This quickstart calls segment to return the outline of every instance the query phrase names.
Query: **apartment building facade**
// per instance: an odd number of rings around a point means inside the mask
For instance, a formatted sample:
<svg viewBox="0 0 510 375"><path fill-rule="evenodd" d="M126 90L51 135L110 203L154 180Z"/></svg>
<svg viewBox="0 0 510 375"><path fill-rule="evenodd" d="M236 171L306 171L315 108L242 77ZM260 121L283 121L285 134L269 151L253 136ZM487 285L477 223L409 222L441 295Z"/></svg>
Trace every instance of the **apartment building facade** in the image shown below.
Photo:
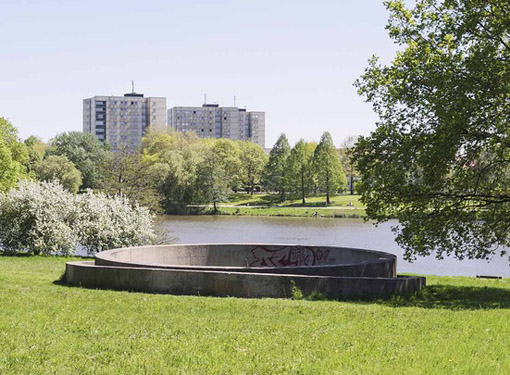
<svg viewBox="0 0 510 375"><path fill-rule="evenodd" d="M236 107L221 107L216 104L205 104L200 107L174 107L168 110L168 126L175 130L183 132L188 132L192 131L202 138L227 138L235 140L251 141L265 148L265 112L255 111L248 112L244 109Z"/></svg>
<svg viewBox="0 0 510 375"><path fill-rule="evenodd" d="M166 116L167 112L166 103L166 98L160 97L144 97L143 94L133 92L128 93L123 96L96 96L83 100L83 132L94 134L102 143L108 142L111 146L113 150L126 149L130 151L136 150L141 144L142 139L148 127L162 128L166 128Z"/></svg>

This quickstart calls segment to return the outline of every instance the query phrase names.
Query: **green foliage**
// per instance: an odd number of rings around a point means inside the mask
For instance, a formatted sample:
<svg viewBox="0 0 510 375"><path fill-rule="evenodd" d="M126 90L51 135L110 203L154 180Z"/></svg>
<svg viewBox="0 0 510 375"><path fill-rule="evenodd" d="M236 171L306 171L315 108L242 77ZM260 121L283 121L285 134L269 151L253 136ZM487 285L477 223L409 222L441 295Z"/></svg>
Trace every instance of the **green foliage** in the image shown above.
<svg viewBox="0 0 510 375"><path fill-rule="evenodd" d="M376 131L358 141L355 151L356 166L363 178L360 188L369 218L379 221L397 218L399 222L397 241L405 250L406 258L436 253L438 258L451 254L458 258L487 258L494 254L498 245L510 246L510 62L510 14L507 0L459 0L439 1L421 0L411 9L406 8L403 1L387 1L387 7L390 12L388 28L390 35L403 49L389 66L381 66L374 57L364 74L356 83L360 93L371 103L379 118Z"/></svg>
<svg viewBox="0 0 510 375"><path fill-rule="evenodd" d="M326 203L331 204L331 195L336 193L346 185L346 178L335 147L329 132L325 132L322 136L320 141L315 149L313 159L314 167L318 186L321 191L326 194Z"/></svg>
<svg viewBox="0 0 510 375"><path fill-rule="evenodd" d="M238 143L226 138L222 138L218 139L207 139L211 144L211 151L214 155L210 156L217 164L219 168L223 171L224 175L223 177L228 187L234 190L241 184L242 168L243 167L240 159L241 151Z"/></svg>
<svg viewBox="0 0 510 375"><path fill-rule="evenodd" d="M270 152L268 163L267 163L263 179L265 186L269 189L279 193L281 201L285 201L287 190L287 174L288 176L287 160L290 154L290 147L286 135L282 133L273 147Z"/></svg>
<svg viewBox="0 0 510 375"><path fill-rule="evenodd" d="M107 154L106 149L93 134L78 132L69 132L58 135L51 141L51 145L47 151L47 155L65 155L75 166L81 173L83 181L81 189L93 188L101 188L103 166Z"/></svg>
<svg viewBox="0 0 510 375"><path fill-rule="evenodd" d="M218 153L214 147L204 150L203 160L198 167L197 172L197 192L199 195L199 201L206 203L213 203L215 213L217 210L217 203L228 200L228 197L232 190L229 187L232 181L232 176L229 177L225 165L222 161L221 153Z"/></svg>
<svg viewBox="0 0 510 375"><path fill-rule="evenodd" d="M159 164L152 165L144 161L141 152L132 152L126 147L119 147L115 152L107 153L102 174L102 191L110 195L122 195L128 198L134 203L136 202L148 208L153 212L161 212L161 207L162 195L158 190L158 186L160 186L167 173L166 169L161 169Z"/></svg>
<svg viewBox="0 0 510 375"><path fill-rule="evenodd" d="M287 185L290 190L300 194L303 206L306 202L306 197L310 192L313 187L313 157L316 144L314 143L307 143L301 138L292 149L287 160L287 166L288 170L287 177Z"/></svg>
<svg viewBox="0 0 510 375"><path fill-rule="evenodd" d="M238 143L240 150L241 174L241 180L243 185L247 187L250 194L253 195L256 186L260 184L264 170L268 161L268 156L260 145L255 144L251 142L247 142L239 141Z"/></svg>
<svg viewBox="0 0 510 375"><path fill-rule="evenodd" d="M0 117L0 192L4 192L15 186L21 178L22 179L27 178L28 153L26 146L17 139L17 130L9 121L4 118Z"/></svg>
<svg viewBox="0 0 510 375"><path fill-rule="evenodd" d="M352 196L355 192L355 187L356 185L354 179L355 178L359 177L359 173L356 169L355 165L355 161L353 157L354 147L358 138L357 136L348 136L344 141L341 148L339 150L339 157L343 167L344 171L348 176L350 180L350 193Z"/></svg>
<svg viewBox="0 0 510 375"><path fill-rule="evenodd" d="M38 137L34 136L30 136L23 142L27 148L28 154L28 172L32 174L37 165L43 160L47 147L47 145L41 141Z"/></svg>
<svg viewBox="0 0 510 375"><path fill-rule="evenodd" d="M76 194L82 183L81 175L80 171L76 169L73 163L67 159L66 155L51 155L38 163L34 171L38 180L43 181L50 181L57 180L64 188L73 193Z"/></svg>
<svg viewBox="0 0 510 375"><path fill-rule="evenodd" d="M203 150L205 146L195 134L191 133L184 134L176 132L167 133L152 130L143 140L142 144L143 162L158 172L157 188L163 197L163 205L166 212L171 213L180 213L187 212L189 204L199 201L198 196L199 187L197 184L197 176L199 165L203 162L204 154Z"/></svg>
<svg viewBox="0 0 510 375"><path fill-rule="evenodd" d="M193 133L164 132L152 130L143 139L141 148L143 165L153 174L152 180L155 184L155 188L163 198L163 203L166 213L184 213L189 211L188 205L212 203L216 210L216 204L227 200L230 193L241 185L246 184L252 189L258 183L267 158L262 148L250 142L234 142L228 139L200 139Z"/></svg>

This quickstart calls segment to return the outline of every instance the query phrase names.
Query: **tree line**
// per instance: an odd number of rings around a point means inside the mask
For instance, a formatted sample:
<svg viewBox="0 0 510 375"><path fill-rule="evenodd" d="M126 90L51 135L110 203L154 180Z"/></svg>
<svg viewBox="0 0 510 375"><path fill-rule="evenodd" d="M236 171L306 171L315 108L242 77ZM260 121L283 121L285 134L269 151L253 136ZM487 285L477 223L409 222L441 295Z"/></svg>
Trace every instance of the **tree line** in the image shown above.
<svg viewBox="0 0 510 375"><path fill-rule="evenodd" d="M5 119L0 118L0 162L3 167L0 177L0 191L6 191L15 185L19 179L34 179L42 181L56 180L72 193L91 189L112 195L121 194L148 207L155 212L184 213L189 210L189 205L201 205L212 204L216 211L218 203L226 201L232 192L245 192L251 194L263 190L278 194L280 201L299 197L304 205L308 196L312 194L325 194L326 204L330 204L330 197L346 189L346 179L340 153L335 149L330 133L324 133L319 143L300 140L291 148L286 135L282 133L268 155L260 145L249 142L226 139L201 139L194 133L183 133L149 129L139 149L134 153L125 148L112 153L107 145L103 145L91 133L69 132L58 135L47 144L33 136L22 142L17 139L17 129Z"/></svg>

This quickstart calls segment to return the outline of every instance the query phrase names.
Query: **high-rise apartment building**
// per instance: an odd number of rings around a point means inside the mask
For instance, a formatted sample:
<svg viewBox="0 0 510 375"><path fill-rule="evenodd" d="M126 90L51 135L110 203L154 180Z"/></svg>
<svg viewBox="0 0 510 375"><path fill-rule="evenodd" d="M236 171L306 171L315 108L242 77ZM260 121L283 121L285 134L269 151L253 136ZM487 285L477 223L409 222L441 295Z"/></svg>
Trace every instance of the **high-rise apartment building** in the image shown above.
<svg viewBox="0 0 510 375"><path fill-rule="evenodd" d="M265 145L265 112L248 112L244 109L233 107L220 107L216 104L205 104L201 107L174 107L168 110L168 125L175 130L185 132L194 131L200 138L229 138L233 140L238 140L251 141L264 147Z"/></svg>
<svg viewBox="0 0 510 375"><path fill-rule="evenodd" d="M166 98L158 97L144 97L144 95L133 92L120 96L95 96L91 98L83 100L83 131L94 134L102 143L107 142L111 145L113 150L117 150L121 148L125 147L129 150L133 151L141 145L141 141L148 127L162 128L166 128Z"/></svg>

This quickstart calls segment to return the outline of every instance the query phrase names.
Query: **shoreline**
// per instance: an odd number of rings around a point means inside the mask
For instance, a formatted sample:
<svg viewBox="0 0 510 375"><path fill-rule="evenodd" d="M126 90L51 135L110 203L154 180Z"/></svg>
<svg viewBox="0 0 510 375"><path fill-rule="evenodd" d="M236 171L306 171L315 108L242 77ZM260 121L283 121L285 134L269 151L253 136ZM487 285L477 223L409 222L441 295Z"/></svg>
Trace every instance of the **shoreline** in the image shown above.
<svg viewBox="0 0 510 375"><path fill-rule="evenodd" d="M250 211L242 208L226 210L220 207L217 212L207 211L209 212L189 214L193 216L231 216L254 217L289 217L312 218L327 218L346 219L344 218L353 219L363 218L366 216L364 211L359 213L354 210L356 212L350 213L344 212L344 209L334 209L327 212L323 209L310 209L303 212L290 212L284 209L278 208L274 209L270 208L263 208L258 211L258 209L249 209Z"/></svg>
<svg viewBox="0 0 510 375"><path fill-rule="evenodd" d="M208 215L239 216L248 216L253 217L257 216L274 217L298 217L321 218L362 218L366 217L365 207L339 206L330 206L326 207L322 206L307 206L291 205L287 206L265 205L239 205L219 204L216 211L214 211L213 205L189 205L190 211L183 215L199 216ZM181 215L172 212L170 215Z"/></svg>

